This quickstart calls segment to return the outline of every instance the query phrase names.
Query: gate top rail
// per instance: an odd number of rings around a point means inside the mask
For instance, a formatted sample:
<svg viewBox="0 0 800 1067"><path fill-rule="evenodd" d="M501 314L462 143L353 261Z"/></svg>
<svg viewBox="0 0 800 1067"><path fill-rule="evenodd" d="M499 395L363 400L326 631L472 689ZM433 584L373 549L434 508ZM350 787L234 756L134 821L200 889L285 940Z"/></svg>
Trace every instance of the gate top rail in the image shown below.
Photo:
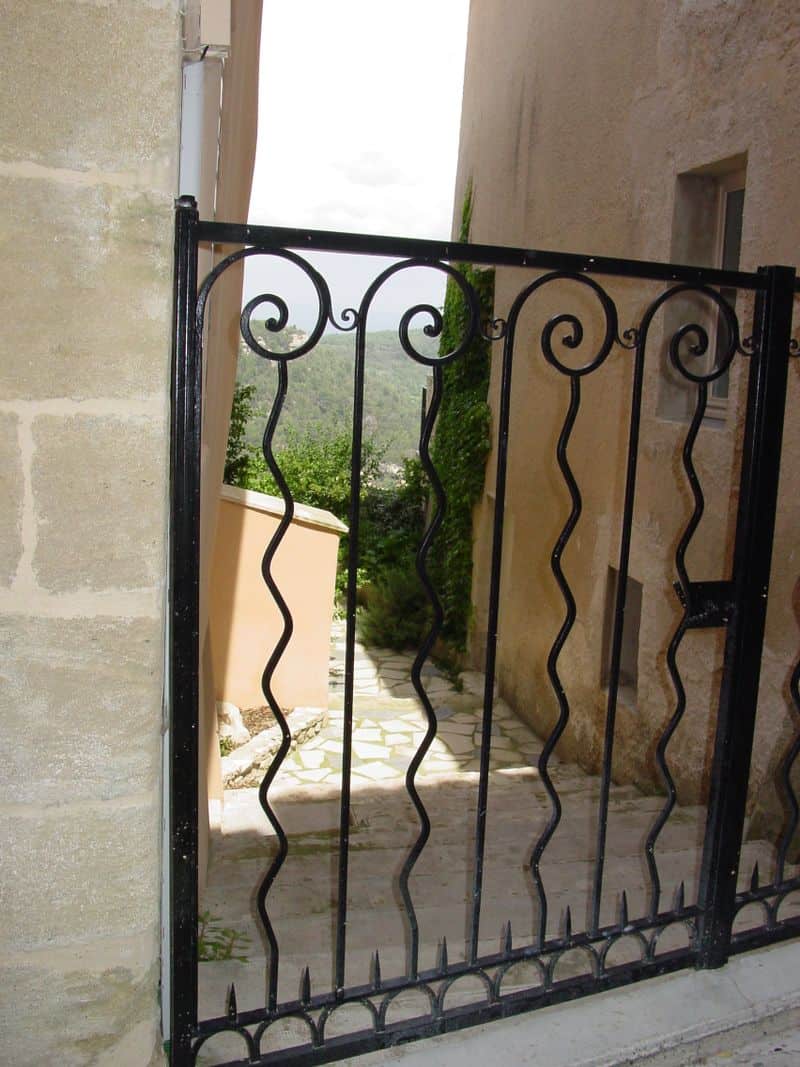
<svg viewBox="0 0 800 1067"><path fill-rule="evenodd" d="M763 274L650 261L448 241L441 242L420 239L307 229L200 221L197 227L197 240L217 243L288 248L367 255L434 259L478 265L557 270L660 281L726 286L745 290L766 291L767 281Z"/></svg>

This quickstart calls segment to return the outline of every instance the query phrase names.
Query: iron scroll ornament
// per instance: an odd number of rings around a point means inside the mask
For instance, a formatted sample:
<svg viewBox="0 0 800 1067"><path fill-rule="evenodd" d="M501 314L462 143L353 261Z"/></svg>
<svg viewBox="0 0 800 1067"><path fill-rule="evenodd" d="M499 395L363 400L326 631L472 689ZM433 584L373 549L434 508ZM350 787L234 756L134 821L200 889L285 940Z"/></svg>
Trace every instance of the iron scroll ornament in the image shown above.
<svg viewBox="0 0 800 1067"><path fill-rule="evenodd" d="M733 309L717 291L708 287L688 284L672 287L656 299L647 310L639 331L640 344L645 346L655 314L671 299L687 292L697 293L711 301L725 322L726 345L715 366L705 372L695 372L688 367L681 357L681 346L691 338L695 338L688 348L689 356L700 359L707 354L709 343L708 331L699 323L687 323L678 328L669 339L668 352L671 365L684 378L697 386L697 401L682 450L682 463L693 498L693 510L676 548L675 564L684 603L684 611L667 649L666 659L668 672L676 695L675 709L657 742L655 753L656 764L667 792L667 798L646 839L645 854L651 886L649 911L652 918L659 914L661 883L655 853L656 843L677 801L677 790L666 759L667 747L684 716L687 703L686 693L677 663L678 650L688 628L691 614L690 597L690 582L685 561L687 550L704 514L705 500L693 460L693 449L707 410L708 385L722 376L729 368L736 354L744 351L740 343L738 319Z"/></svg>
<svg viewBox="0 0 800 1067"><path fill-rule="evenodd" d="M272 575L271 563L293 517L294 500L275 458L272 443L288 388L287 363L313 349L329 322L338 329L356 330L356 402L353 422L360 428L360 405L363 398L363 365L366 327L370 306L383 284L400 271L421 266L445 273L459 287L469 312L466 332L452 351L437 357L427 356L415 347L409 334L412 321L419 315L428 315L432 321L422 328L427 337L436 338L444 325L440 311L431 304L417 304L403 312L397 333L403 351L414 360L433 369L435 388L420 442L421 459L437 500L437 508L423 537L417 560L418 574L433 607L434 623L412 667L412 680L428 718L428 730L410 764L406 780L407 790L420 820L420 835L410 850L400 875L400 887L410 932L409 975L417 974L419 937L415 911L408 888L409 876L430 834L430 820L415 786L414 777L436 733L436 718L421 680L421 670L440 631L443 616L440 602L425 569L426 556L443 516L444 492L427 450L441 397L441 366L462 356L479 331L479 308L477 295L461 273L445 262L411 259L393 264L376 277L365 293L358 310L347 308L342 314L343 324L335 322L327 283L305 259L284 250L245 249L226 258L208 283L208 288L229 264L250 254L274 254L297 265L311 279L318 297L317 322L307 339L289 352L270 350L253 334L252 315L259 306L272 305L278 315L265 321L268 332L282 332L289 320L289 309L283 298L271 293L260 294L246 303L240 318L241 335L250 349L260 357L278 362L279 384L262 443L265 460L284 500L284 515L264 554L261 574L282 615L284 628L263 672L262 689L283 734L280 746L262 781L259 793L262 807L278 838L279 848L259 887L255 901L270 948L270 960L267 1001L273 1011L277 1004L279 948L266 906L267 896L288 854L288 839L269 801L269 790L290 748L292 735L271 689L272 677L293 633L293 619ZM358 548L358 489L352 493L351 546ZM346 925L341 911L346 905L346 873L340 873L340 942ZM353 601L355 568L351 565L348 598ZM349 781L343 791L343 807L349 806ZM360 432L354 444L354 455L360 451ZM347 848L341 850L343 865L347 863ZM343 945L336 952L340 961L344 957ZM340 965L337 984L341 987L343 975ZM349 752L350 740L346 735L344 749Z"/></svg>
<svg viewBox="0 0 800 1067"><path fill-rule="evenodd" d="M558 463L570 494L572 508L559 537L551 558L551 567L567 607L566 618L555 640L548 659L547 669L559 706L559 716L540 756L538 770L551 806L550 817L531 854L529 863L539 904L538 944L545 943L547 923L547 898L540 871L541 858L561 819L561 803L548 771L549 760L569 720L569 704L556 669L558 657L576 618L575 602L560 563L560 557L582 512L580 492L567 460L566 448L580 406L580 379L598 369L605 362L618 336L618 317L615 304L606 291L589 276L555 270L534 280L519 293L513 303L504 330L504 394L507 421L514 345L519 318L528 301L546 286L554 282L567 281L587 288L598 298L603 314L605 332L599 347L581 367L571 368L560 359L554 348L557 328L568 327L558 338L565 348L575 351L584 343L584 330L581 320L573 313L561 313L548 320L542 328L540 343L546 362L570 379L570 404L557 446ZM482 739L482 767L488 765L491 730L491 701L486 699ZM479 821L476 837L480 844L485 833L485 817L487 790L482 772L478 803ZM498 555L501 551L502 531L495 532ZM473 921L473 948L476 943L477 914ZM476 902L480 901L480 886L476 877ZM482 871L482 858L476 859L476 871ZM505 469L497 474L504 487Z"/></svg>
<svg viewBox="0 0 800 1067"><path fill-rule="evenodd" d="M426 315L432 320L422 328L426 337L435 338L441 334L443 320L440 311L431 304L417 304L406 310L400 318L398 336L403 351L415 361L432 369L434 389L421 431L420 457L434 493L436 507L421 542L416 561L417 574L432 606L433 622L412 666L411 681L422 703L427 722L426 731L406 771L406 788L420 823L419 833L402 866L398 881L409 936L407 973L411 979L418 975L419 929L409 885L411 873L430 835L431 822L415 784L416 773L435 737L437 726L433 707L422 683L421 672L440 632L443 620L442 606L427 573L426 562L431 543L442 522L444 506L444 493L440 478L430 458L429 445L441 398L442 367L463 355L477 335L480 326L478 295L460 271L443 261L412 258L391 265L379 274L366 290L357 313L356 350L353 419L353 455L360 454L361 446L363 383L367 321L374 299L388 280L402 271L417 268L432 269L444 274L459 288L468 310L468 320L463 335L452 350L437 357L428 356L416 349L410 337L410 325L417 316ZM345 845L340 851L339 894L337 936L336 985L340 990L344 983L344 947L347 900L347 826L349 819L349 778L352 716L346 714L343 744L341 839ZM347 591L348 651L354 647L358 536L360 513L360 472L355 462L352 468L350 528L350 548ZM348 672L346 667L345 707L352 706L352 691L347 691Z"/></svg>

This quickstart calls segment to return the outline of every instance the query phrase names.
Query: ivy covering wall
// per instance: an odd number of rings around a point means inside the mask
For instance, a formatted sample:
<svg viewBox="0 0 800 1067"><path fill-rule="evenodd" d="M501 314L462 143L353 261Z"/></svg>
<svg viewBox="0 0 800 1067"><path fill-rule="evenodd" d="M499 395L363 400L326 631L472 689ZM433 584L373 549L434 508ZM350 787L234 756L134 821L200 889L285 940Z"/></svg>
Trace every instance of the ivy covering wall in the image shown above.
<svg viewBox="0 0 800 1067"><path fill-rule="evenodd" d="M479 336L462 356L442 368L443 380L442 400L431 449L431 457L442 479L448 497L444 518L431 550L431 572L444 609L443 639L455 650L464 651L472 612L471 594L473 557L473 511L483 491L486 463L490 448L490 409L487 402L492 344ZM458 345L468 329L468 307L457 284L449 280L446 292L439 352L446 353ZM493 319L495 272L461 264L459 269L478 295L481 323ZM470 181L463 201L459 241L469 241L473 201L473 189Z"/></svg>

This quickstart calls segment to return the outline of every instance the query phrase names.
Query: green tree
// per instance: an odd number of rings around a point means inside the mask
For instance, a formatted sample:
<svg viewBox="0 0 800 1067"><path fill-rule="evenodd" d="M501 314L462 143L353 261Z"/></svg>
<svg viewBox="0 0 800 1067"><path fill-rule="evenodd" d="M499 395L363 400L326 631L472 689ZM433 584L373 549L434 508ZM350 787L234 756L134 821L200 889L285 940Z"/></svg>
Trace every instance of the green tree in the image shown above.
<svg viewBox="0 0 800 1067"><path fill-rule="evenodd" d="M345 523L349 522L351 495L350 488L352 444L350 432L334 432L323 435L301 437L293 432L281 448L275 450L275 459L293 497L297 502L327 510ZM362 452L360 497L363 504L375 490L381 473L382 449L368 436L363 442ZM281 496L279 488L266 463L260 450L251 450L251 459L243 487L275 496ZM336 590L338 599L343 596L347 586L349 539L346 534L340 540ZM363 554L371 533L369 526L362 528L359 549ZM369 581L372 575L362 574L360 579ZM367 548L367 555L370 559L375 553ZM377 532L372 528L373 537Z"/></svg>
<svg viewBox="0 0 800 1067"><path fill-rule="evenodd" d="M254 416L254 407L252 401L256 391L255 386L237 384L234 391L230 420L223 479L226 484L244 486L248 478L248 472L253 458L252 449L246 444L246 432L248 424Z"/></svg>
<svg viewBox="0 0 800 1067"><path fill-rule="evenodd" d="M350 512L350 461L352 453L350 432L336 432L302 437L294 432L288 435L283 446L275 450L275 458L293 496L298 502L330 511L339 519L346 522ZM267 466L261 451L252 449L243 487L272 495L281 495L277 484ZM361 495L362 501L379 479L383 455L381 448L370 438L365 438L362 450L361 475Z"/></svg>

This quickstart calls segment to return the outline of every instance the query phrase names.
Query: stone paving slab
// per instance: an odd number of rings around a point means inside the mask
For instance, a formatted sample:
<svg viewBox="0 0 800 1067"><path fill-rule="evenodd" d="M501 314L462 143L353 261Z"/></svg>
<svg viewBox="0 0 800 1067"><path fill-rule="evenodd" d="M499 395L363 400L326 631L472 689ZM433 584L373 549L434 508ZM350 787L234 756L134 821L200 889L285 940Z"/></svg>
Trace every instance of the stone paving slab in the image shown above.
<svg viewBox="0 0 800 1067"><path fill-rule="evenodd" d="M352 787L357 788L375 781L404 781L409 762L429 728L423 704L410 681L414 655L390 650L368 649L357 643L354 682ZM420 778L455 772L471 773L478 769L481 750L483 715L483 675L468 671L457 684L430 663L422 669L423 684L436 711L437 737L417 772ZM328 723L312 744L326 756L312 767L328 773L315 775L315 781L339 788L341 780L341 754L343 739L341 700L344 682L344 655L343 624L334 624L331 652L332 699ZM533 767L541 750L541 741L516 717L504 701L495 699L490 768L504 766ZM287 758L272 786L275 793L296 790L308 776L300 776L303 759Z"/></svg>

